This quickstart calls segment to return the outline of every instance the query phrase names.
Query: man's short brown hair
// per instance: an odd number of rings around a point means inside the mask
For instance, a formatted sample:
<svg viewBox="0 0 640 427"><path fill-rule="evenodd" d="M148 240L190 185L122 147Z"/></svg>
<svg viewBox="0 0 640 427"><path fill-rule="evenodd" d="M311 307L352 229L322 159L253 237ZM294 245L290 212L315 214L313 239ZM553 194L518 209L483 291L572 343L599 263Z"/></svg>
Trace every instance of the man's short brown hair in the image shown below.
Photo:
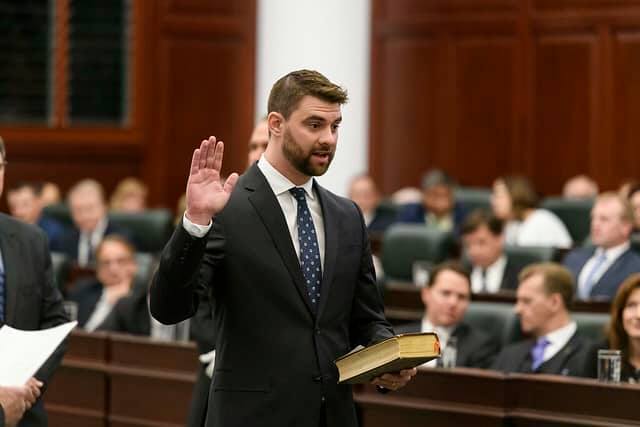
<svg viewBox="0 0 640 427"><path fill-rule="evenodd" d="M546 294L559 293L563 300L564 304L567 309L571 306L574 294L574 281L572 273L565 267L559 264L551 262L543 262L529 265L521 271L518 278L520 283L534 275L539 274L543 275L543 286Z"/></svg>
<svg viewBox="0 0 640 427"><path fill-rule="evenodd" d="M498 218L488 210L480 208L472 211L465 219L461 227L461 235L464 236L473 233L484 225L494 236L498 236L502 234L504 224L502 220Z"/></svg>
<svg viewBox="0 0 640 427"><path fill-rule="evenodd" d="M625 198L618 193L614 192L604 192L597 196L594 205L601 201L616 201L620 205L621 209L621 220L625 222L632 223L634 219L633 207L631 205L628 199Z"/></svg>
<svg viewBox="0 0 640 427"><path fill-rule="evenodd" d="M348 100L347 91L328 80L325 76L316 71L308 70L302 70L294 71L280 78L273 86L270 93L268 101L268 112L279 112L287 120L302 98L307 95L315 97L330 103L345 104Z"/></svg>
<svg viewBox="0 0 640 427"><path fill-rule="evenodd" d="M435 282L439 274L444 271L452 271L461 275L465 277L470 289L471 288L470 277L470 273L468 269L460 262L456 261L446 261L441 263L434 266L431 270L429 275L429 279L427 285L430 288Z"/></svg>

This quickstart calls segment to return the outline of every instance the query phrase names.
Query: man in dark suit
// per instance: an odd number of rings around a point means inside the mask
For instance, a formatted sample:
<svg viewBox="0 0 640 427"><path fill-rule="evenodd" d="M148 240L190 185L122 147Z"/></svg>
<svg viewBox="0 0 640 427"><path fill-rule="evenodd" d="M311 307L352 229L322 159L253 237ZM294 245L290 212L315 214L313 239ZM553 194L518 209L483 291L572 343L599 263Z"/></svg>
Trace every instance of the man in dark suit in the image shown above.
<svg viewBox="0 0 640 427"><path fill-rule="evenodd" d="M422 203L408 204L403 207L398 214L397 221L403 223L419 223L444 231L451 231L457 234L462 223L466 215L466 209L460 204L455 202L454 191L455 181L443 171L437 169L427 172L422 180L422 187L423 199Z"/></svg>
<svg viewBox="0 0 640 427"><path fill-rule="evenodd" d="M517 292L516 312L519 317L523 333L530 334L531 338L505 347L498 356L492 368L506 372L539 373L574 376L594 376L597 357L596 346L578 333L576 323L572 321L568 307L573 299L574 282L570 272L559 264L551 263L539 263L530 265L521 272L519 286Z"/></svg>
<svg viewBox="0 0 640 427"><path fill-rule="evenodd" d="M342 105L347 94L316 71L300 70L284 76L272 88L268 104L269 144L262 158L240 178L234 172L224 183L219 180L224 144L210 137L194 152L187 188L187 210L164 251L151 288L151 311L154 317L165 323L177 322L194 314L198 304L197 284L205 284L210 290L215 306L215 323L217 331L215 368L209 400L207 426L357 426L351 386L339 383L334 360L359 344L368 345L392 336L394 331L384 317L381 299L376 287L365 225L356 204L326 191L312 179L327 170L335 152ZM411 369L375 378L374 384L395 390L407 383L417 370Z"/></svg>
<svg viewBox="0 0 640 427"><path fill-rule="evenodd" d="M432 367L439 366L448 350L449 343L455 338L455 366L486 368L490 366L493 359L499 349L499 343L494 341L488 334L463 321L464 316L470 303L471 290L469 273L459 262L445 262L435 267L431 272L427 286L421 290L421 295L425 308L423 320L397 329L397 333L418 332L436 332L441 343L443 358L430 361L424 365Z"/></svg>
<svg viewBox="0 0 640 427"><path fill-rule="evenodd" d="M365 174L356 176L352 179L349 186L348 197L356 203L360 209L362 213L369 232L374 232L383 233L395 220L396 213L392 210L386 211L380 208L381 197L376 185L372 178Z"/></svg>
<svg viewBox="0 0 640 427"><path fill-rule="evenodd" d="M96 277L82 279L69 291L68 300L75 302L77 306L77 315L78 325L88 331L93 331L101 324L111 311L118 301L129 293L133 287L138 268L135 256L135 248L124 238L117 235L111 235L104 238L99 244L96 250Z"/></svg>
<svg viewBox="0 0 640 427"><path fill-rule="evenodd" d="M488 211L479 209L470 213L462 224L461 233L464 250L472 267L471 276L472 293L480 293L515 292L518 285L518 274L526 265L506 255L504 251L504 245L503 222Z"/></svg>
<svg viewBox="0 0 640 427"><path fill-rule="evenodd" d="M7 203L12 216L26 223L36 225L42 229L47 235L49 242L50 250L55 251L62 251L62 242L66 231L64 226L55 220L43 214L43 205L40 197L42 188L40 184L28 182L18 182L7 190Z"/></svg>
<svg viewBox="0 0 640 427"><path fill-rule="evenodd" d="M620 284L631 274L640 271L640 258L630 247L630 236L633 229L633 212L628 200L615 193L602 193L596 200L592 209L591 218L591 240L595 247L573 249L564 259L564 265L571 270L578 285L576 295L577 299L596 299L609 300L613 299Z"/></svg>
<svg viewBox="0 0 640 427"><path fill-rule="evenodd" d="M130 237L128 232L115 226L109 221L103 188L96 180L86 179L77 183L69 190L67 198L71 214L75 227L67 232L63 241L63 251L80 266L84 267L93 264L95 260L95 254L97 247L104 237L111 234L118 234L128 238Z"/></svg>
<svg viewBox="0 0 640 427"><path fill-rule="evenodd" d="M63 323L68 320L63 307L61 294L54 284L51 260L46 235L38 228L24 223L4 214L0 214L0 326L4 324L21 330L37 330L49 328ZM27 384L30 389L45 388L55 369L61 361L65 348L61 345ZM18 426L27 427L47 426L47 419L42 400L38 399L30 409L25 412ZM4 184L5 156L4 144L0 140L0 195Z"/></svg>

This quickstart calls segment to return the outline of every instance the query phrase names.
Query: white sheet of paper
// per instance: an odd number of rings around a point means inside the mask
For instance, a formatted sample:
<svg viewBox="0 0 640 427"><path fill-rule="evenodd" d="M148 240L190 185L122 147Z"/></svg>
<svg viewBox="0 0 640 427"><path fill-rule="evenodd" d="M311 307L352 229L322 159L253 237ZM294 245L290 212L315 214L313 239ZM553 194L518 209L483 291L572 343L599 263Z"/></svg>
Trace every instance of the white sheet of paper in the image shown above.
<svg viewBox="0 0 640 427"><path fill-rule="evenodd" d="M34 331L26 331L15 329L5 325L0 330L0 385L9 386L22 386L31 378L51 355L58 346L78 323L73 321L49 329Z"/></svg>

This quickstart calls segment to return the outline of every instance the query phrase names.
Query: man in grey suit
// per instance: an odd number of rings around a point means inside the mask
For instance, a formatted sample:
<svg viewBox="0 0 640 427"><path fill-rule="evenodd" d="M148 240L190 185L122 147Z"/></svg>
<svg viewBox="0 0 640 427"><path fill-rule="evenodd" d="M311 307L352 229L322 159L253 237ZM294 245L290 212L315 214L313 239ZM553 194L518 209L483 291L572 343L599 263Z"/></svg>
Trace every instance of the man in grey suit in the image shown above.
<svg viewBox="0 0 640 427"><path fill-rule="evenodd" d="M207 426L357 426L351 386L339 383L335 359L359 344L368 345L392 336L393 332L383 313L382 302L376 286L366 229L361 213L352 201L336 196L319 185L312 177L325 174L334 156L342 114L341 105L347 101L346 92L315 71L301 70L287 74L275 83L270 93L268 107L269 144L263 156L240 178L234 172L224 183L220 179L224 144L212 137L204 141L194 153L187 188L187 208L182 220L164 250L151 289L151 312L161 322L172 323L192 316L197 310L199 285L204 283L216 307L214 315L217 330L215 370L212 381L207 420ZM374 384L393 390L405 385L417 371L412 369L376 378Z"/></svg>
<svg viewBox="0 0 640 427"><path fill-rule="evenodd" d="M439 365L448 351L449 345L455 338L456 344L455 366L486 368L490 366L499 349L499 343L492 339L489 334L467 323L463 319L470 303L471 291L469 273L459 262L445 262L434 267L430 275L428 283L421 291L422 300L425 306L425 312L422 321L397 328L398 333L417 332L437 332L443 351L443 358L427 362L426 367L434 367Z"/></svg>
<svg viewBox="0 0 640 427"><path fill-rule="evenodd" d="M564 259L564 265L571 270L577 284L576 299L585 299L609 300L613 299L620 284L630 275L640 271L640 257L630 247L630 236L633 229L633 211L628 201L616 193L610 192L601 194L596 200L592 209L591 218L591 240L594 247L578 248L570 252Z"/></svg>
<svg viewBox="0 0 640 427"><path fill-rule="evenodd" d="M26 224L0 213L0 325L5 324L17 329L28 330L46 329L63 323L68 320L63 307L61 295L53 280L52 267L47 238L43 231L34 226ZM63 354L62 345L49 359L25 386L34 391L45 387L52 374L61 361ZM42 400L38 399L29 410L25 412L18 425L24 427L47 426L47 419ZM5 158L5 147L0 139L0 195L2 191L4 182Z"/></svg>

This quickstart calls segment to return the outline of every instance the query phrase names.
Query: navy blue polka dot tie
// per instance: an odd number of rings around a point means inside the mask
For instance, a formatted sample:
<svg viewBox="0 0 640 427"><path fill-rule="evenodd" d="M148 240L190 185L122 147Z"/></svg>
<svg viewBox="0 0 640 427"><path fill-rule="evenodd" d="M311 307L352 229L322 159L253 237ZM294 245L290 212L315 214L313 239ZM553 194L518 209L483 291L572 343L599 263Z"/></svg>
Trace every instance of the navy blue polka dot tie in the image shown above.
<svg viewBox="0 0 640 427"><path fill-rule="evenodd" d="M311 214L306 201L305 190L302 188L292 188L290 191L297 201L297 216L298 238L300 249L300 264L308 294L313 310L316 312L320 297L320 288L322 276L321 267L320 255L317 237Z"/></svg>

